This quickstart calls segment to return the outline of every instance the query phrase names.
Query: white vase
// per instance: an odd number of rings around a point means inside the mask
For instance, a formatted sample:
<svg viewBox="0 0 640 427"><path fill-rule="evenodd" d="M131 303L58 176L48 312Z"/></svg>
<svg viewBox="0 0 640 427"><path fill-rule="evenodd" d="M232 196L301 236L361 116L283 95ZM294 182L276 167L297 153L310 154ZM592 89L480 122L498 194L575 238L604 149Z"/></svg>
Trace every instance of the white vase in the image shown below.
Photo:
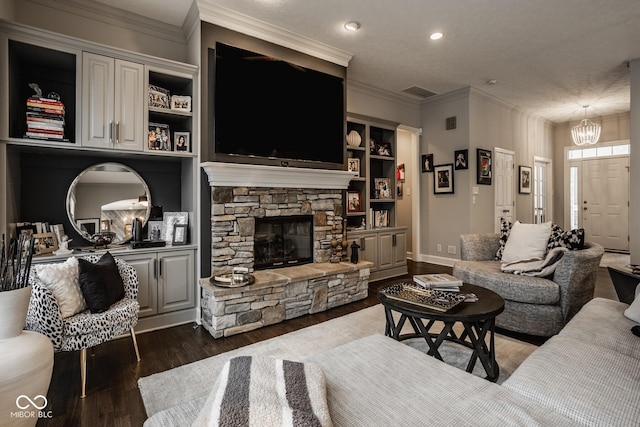
<svg viewBox="0 0 640 427"><path fill-rule="evenodd" d="M353 146L355 147L360 146L362 140L360 135L356 130L352 130L347 134L346 139L348 145Z"/></svg>
<svg viewBox="0 0 640 427"><path fill-rule="evenodd" d="M0 425L23 426L35 426L39 418L52 418L51 408L46 398L52 374L54 355L53 346L49 338L39 333L21 330L24 326L31 292L31 286L22 289L0 292Z"/></svg>

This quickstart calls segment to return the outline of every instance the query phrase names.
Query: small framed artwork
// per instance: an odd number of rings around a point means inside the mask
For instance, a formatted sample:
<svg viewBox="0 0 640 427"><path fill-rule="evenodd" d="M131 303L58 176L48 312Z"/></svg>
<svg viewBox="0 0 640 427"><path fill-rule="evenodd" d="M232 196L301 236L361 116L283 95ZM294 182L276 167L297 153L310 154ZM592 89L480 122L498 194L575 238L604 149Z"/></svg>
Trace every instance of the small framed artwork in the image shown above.
<svg viewBox="0 0 640 427"><path fill-rule="evenodd" d="M189 147L190 141L189 142L190 136L189 132L174 132L174 151L181 151L186 152L190 151L190 145Z"/></svg>
<svg viewBox="0 0 640 427"><path fill-rule="evenodd" d="M450 194L454 193L454 164L444 164L440 165L434 166L434 194Z"/></svg>
<svg viewBox="0 0 640 427"><path fill-rule="evenodd" d="M187 236L188 224L174 224L173 237L172 241L172 245L185 245L187 242Z"/></svg>
<svg viewBox="0 0 640 427"><path fill-rule="evenodd" d="M359 158L348 158L347 160L348 170L349 172L353 172L355 176L359 177L360 175L360 162Z"/></svg>
<svg viewBox="0 0 640 427"><path fill-rule="evenodd" d="M183 224L188 225L188 212L164 212L163 217L163 222L161 232L161 239L168 243L173 241L174 224Z"/></svg>
<svg viewBox="0 0 640 427"><path fill-rule="evenodd" d="M477 184L487 185L491 185L492 179L492 152L489 150L481 149L477 149Z"/></svg>
<svg viewBox="0 0 640 427"><path fill-rule="evenodd" d="M191 97L187 96L173 95L171 98L171 109L176 111L189 112L191 111Z"/></svg>
<svg viewBox="0 0 640 427"><path fill-rule="evenodd" d="M148 106L154 108L170 109L170 94L169 90L154 85L148 84L148 95L149 97L148 102Z"/></svg>
<svg viewBox="0 0 640 427"><path fill-rule="evenodd" d="M424 173L429 172L433 172L433 154L426 154L422 155L422 162L421 160L422 168L422 172Z"/></svg>
<svg viewBox="0 0 640 427"><path fill-rule="evenodd" d="M374 193L374 198L379 199L392 199L392 190L390 187L390 178L374 178L374 186L375 184Z"/></svg>
<svg viewBox="0 0 640 427"><path fill-rule="evenodd" d="M359 191L353 191L351 190L347 192L347 203L348 213L355 212L362 212L361 195Z"/></svg>
<svg viewBox="0 0 640 427"><path fill-rule="evenodd" d="M455 170L464 170L468 169L468 151L469 150L465 149L463 150L459 150L455 151L454 158Z"/></svg>
<svg viewBox="0 0 640 427"><path fill-rule="evenodd" d="M92 236L97 233L98 233L100 225L100 220L97 218L93 219L79 219L75 221L78 227L82 232Z"/></svg>
<svg viewBox="0 0 640 427"><path fill-rule="evenodd" d="M169 128L168 124L149 123L148 132L148 139L149 149L152 150L171 151L172 147Z"/></svg>
<svg viewBox="0 0 640 427"><path fill-rule="evenodd" d="M163 220L149 220L147 223L148 234L147 235L148 240L157 241L162 240L161 231L162 233Z"/></svg>
<svg viewBox="0 0 640 427"><path fill-rule="evenodd" d="M381 142L377 144L376 145L376 152L375 154L382 156L390 157L394 154L392 154L391 144L387 142Z"/></svg>
<svg viewBox="0 0 640 427"><path fill-rule="evenodd" d="M389 217L388 210L376 210L374 213L374 226L375 228L379 228L388 227L389 225Z"/></svg>
<svg viewBox="0 0 640 427"><path fill-rule="evenodd" d="M34 254L38 255L50 253L56 251L58 248L58 244L57 239L54 233L42 233L33 235L34 239Z"/></svg>
<svg viewBox="0 0 640 427"><path fill-rule="evenodd" d="M524 166L520 165L519 168L519 193L524 194L531 194L531 190L532 168L528 166Z"/></svg>
<svg viewBox="0 0 640 427"><path fill-rule="evenodd" d="M404 163L397 165L396 176L397 181L404 182L405 180L405 167Z"/></svg>

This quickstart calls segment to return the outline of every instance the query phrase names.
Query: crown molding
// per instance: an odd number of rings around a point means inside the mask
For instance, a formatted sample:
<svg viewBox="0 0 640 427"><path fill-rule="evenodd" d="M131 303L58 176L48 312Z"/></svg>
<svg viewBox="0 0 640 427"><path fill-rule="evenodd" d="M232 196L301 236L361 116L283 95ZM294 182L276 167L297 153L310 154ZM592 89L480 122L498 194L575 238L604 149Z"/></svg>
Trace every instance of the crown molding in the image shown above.
<svg viewBox="0 0 640 427"><path fill-rule="evenodd" d="M304 36L287 31L281 28L256 19L227 9L212 3L212 0L196 0L200 14L200 20L239 32L301 52L342 66L347 67L353 55L350 53L316 41Z"/></svg>

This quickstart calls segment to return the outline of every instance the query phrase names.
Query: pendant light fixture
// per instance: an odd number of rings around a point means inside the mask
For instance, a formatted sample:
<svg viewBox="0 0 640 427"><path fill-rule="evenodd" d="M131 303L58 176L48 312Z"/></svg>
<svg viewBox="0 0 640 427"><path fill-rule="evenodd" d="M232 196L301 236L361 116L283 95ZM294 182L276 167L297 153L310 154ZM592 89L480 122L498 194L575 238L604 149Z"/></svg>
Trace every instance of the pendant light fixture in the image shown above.
<svg viewBox="0 0 640 427"><path fill-rule="evenodd" d="M571 131L572 139L575 145L581 146L586 145L591 145L597 143L599 139L601 131L601 125L597 123L594 123L587 119L587 111L588 105L583 107L585 110L585 118L581 120L580 124L572 128Z"/></svg>

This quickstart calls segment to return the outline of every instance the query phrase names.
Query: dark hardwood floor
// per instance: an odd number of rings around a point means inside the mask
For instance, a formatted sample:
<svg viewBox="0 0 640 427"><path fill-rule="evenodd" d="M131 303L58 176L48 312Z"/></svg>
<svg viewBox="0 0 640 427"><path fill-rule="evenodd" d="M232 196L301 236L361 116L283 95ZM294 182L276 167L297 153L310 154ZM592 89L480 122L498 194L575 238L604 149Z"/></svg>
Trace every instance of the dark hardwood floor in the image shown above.
<svg viewBox="0 0 640 427"><path fill-rule="evenodd" d="M188 324L137 335L142 361L136 364L131 338L123 338L97 346L87 361L87 398L80 399L80 385L79 352L65 353L56 353L53 374L47 398L49 403L45 411L51 411L51 418L38 420L37 426L140 426L147 418L142 400L137 387L138 378L146 376L199 360L351 313L377 304L377 290L388 284L391 280L382 280L370 284L370 291L367 299L320 313L301 317L239 335L214 340L205 329L194 324ZM618 300L606 269L600 267L596 287L595 296ZM431 273L450 273L452 268L432 264L409 261L409 275ZM539 345L545 339L500 331L498 332Z"/></svg>

